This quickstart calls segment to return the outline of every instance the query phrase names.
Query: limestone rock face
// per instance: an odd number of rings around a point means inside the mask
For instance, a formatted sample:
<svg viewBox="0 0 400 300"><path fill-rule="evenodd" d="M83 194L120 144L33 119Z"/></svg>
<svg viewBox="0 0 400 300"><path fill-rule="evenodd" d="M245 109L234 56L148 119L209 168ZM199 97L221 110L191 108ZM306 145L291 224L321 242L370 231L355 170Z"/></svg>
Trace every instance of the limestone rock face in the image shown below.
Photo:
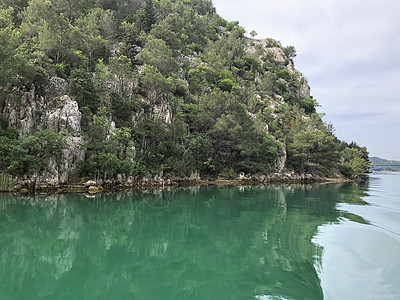
<svg viewBox="0 0 400 300"><path fill-rule="evenodd" d="M308 81L304 81L301 86L299 90L299 96L305 98L310 98L310 87L307 82Z"/></svg>
<svg viewBox="0 0 400 300"><path fill-rule="evenodd" d="M83 146L84 142L82 137L66 136L66 146L63 150L61 156L57 157L53 157L50 159L45 172L36 176L36 184L44 184L48 186L59 186L57 185L70 182L77 178L80 164L85 158L85 152Z"/></svg>
<svg viewBox="0 0 400 300"><path fill-rule="evenodd" d="M301 72L295 69L294 65L293 60L289 59L286 54L281 43L270 39L253 39L247 38L246 41L248 45L246 49L246 54L252 56L256 56L256 47L260 46L267 55L272 55L273 59L279 64L283 66L292 75L300 82L300 86L297 92L297 97L302 98L310 98L310 88L306 79Z"/></svg>
<svg viewBox="0 0 400 300"><path fill-rule="evenodd" d="M38 130L47 128L59 132L64 131L66 134L66 147L62 152L62 156L50 158L48 165L43 173L32 177L36 184L49 185L57 185L61 183L65 183L75 178L79 169L78 167L85 157L84 141L81 135L81 114L79 110L78 103L68 95L69 91L69 87L66 80L58 77L52 77L43 94L39 96L34 87L22 94L20 101L10 100L6 100L3 111L3 114L8 116L8 121L9 127L17 129L19 137L26 137L33 134Z"/></svg>
<svg viewBox="0 0 400 300"><path fill-rule="evenodd" d="M281 48L277 47L271 47L273 48L268 48L268 51L272 52L276 61L282 64L285 64L286 59L287 59L285 54L283 50ZM290 69L289 67L288 69Z"/></svg>
<svg viewBox="0 0 400 300"><path fill-rule="evenodd" d="M79 166L85 158L84 141L82 137L78 136L69 136L66 141L67 147L63 150L62 154L62 158L59 165L59 182L65 183L77 177L79 169Z"/></svg>
<svg viewBox="0 0 400 300"><path fill-rule="evenodd" d="M3 113L8 116L9 127L18 129L19 136L24 137L31 135L36 131L45 127L50 128L58 132L65 130L69 134L76 136L80 134L81 130L80 126L81 118L81 114L79 110L77 102L68 95L69 88L65 79L54 77L50 79L49 87L46 87L44 95L37 95L35 88L33 87L22 95L20 101L7 99Z"/></svg>
<svg viewBox="0 0 400 300"><path fill-rule="evenodd" d="M78 136L81 131L80 122L81 124L81 114L79 110L77 102L71 99L68 95L64 95L58 101L59 105L55 108L46 112L46 116L45 119L47 122L48 127L58 132L65 130L69 134L73 136Z"/></svg>
<svg viewBox="0 0 400 300"><path fill-rule="evenodd" d="M57 95L62 95L69 94L69 87L68 83L65 79L57 77L52 77L51 76L49 85L46 88L46 94Z"/></svg>
<svg viewBox="0 0 400 300"><path fill-rule="evenodd" d="M38 124L40 124L41 115L43 111L44 105L44 101L43 97L36 97L34 87L30 91L23 93L20 102L7 99L4 110L5 115L8 115L8 119L9 127L14 128L18 130L19 136L24 137L28 136L35 132Z"/></svg>
<svg viewBox="0 0 400 300"><path fill-rule="evenodd" d="M153 106L153 113L156 119L160 120L164 123L170 124L172 121L172 109L170 103L165 101L166 102L162 102Z"/></svg>
<svg viewBox="0 0 400 300"><path fill-rule="evenodd" d="M285 169L287 158L287 153L285 148L283 146L282 149L282 153L278 158L276 165L276 169L278 174L282 174L283 170Z"/></svg>

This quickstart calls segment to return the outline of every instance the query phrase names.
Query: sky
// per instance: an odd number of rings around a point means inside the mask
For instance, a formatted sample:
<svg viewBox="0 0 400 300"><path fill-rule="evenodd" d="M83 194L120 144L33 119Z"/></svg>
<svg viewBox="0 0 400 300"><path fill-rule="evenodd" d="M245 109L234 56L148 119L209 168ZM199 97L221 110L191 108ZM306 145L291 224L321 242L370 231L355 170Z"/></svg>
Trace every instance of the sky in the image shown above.
<svg viewBox="0 0 400 300"><path fill-rule="evenodd" d="M293 45L297 51L295 66L308 80L312 95L321 105L318 111L325 114L324 121L333 124L336 136L347 142L356 141L359 145L367 147L371 156L400 160L400 0L241 0L212 0L217 11L223 18L232 21L236 20L249 32L254 29L258 34L256 38L273 38L282 42L283 46Z"/></svg>

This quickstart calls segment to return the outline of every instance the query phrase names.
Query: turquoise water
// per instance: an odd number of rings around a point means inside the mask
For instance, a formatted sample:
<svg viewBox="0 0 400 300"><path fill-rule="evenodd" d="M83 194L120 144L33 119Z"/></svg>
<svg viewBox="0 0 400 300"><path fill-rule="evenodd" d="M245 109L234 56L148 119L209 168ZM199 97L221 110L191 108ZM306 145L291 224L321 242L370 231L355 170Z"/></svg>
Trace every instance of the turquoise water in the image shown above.
<svg viewBox="0 0 400 300"><path fill-rule="evenodd" d="M341 211L352 214L358 218L362 218L367 222L353 222L346 218L340 218L340 223L333 225L326 225L319 227L318 233L313 241L323 246L323 253L322 268L320 276L325 299L400 299L400 173L378 172L371 175L369 182L365 187L361 187L365 194L362 198L366 205L357 205L346 203L341 203L336 206Z"/></svg>
<svg viewBox="0 0 400 300"><path fill-rule="evenodd" d="M381 173L372 175L366 184L295 185L256 187L205 187L141 193L137 192L93 196L77 195L26 196L0 195L0 299L400 299L400 198L400 173Z"/></svg>

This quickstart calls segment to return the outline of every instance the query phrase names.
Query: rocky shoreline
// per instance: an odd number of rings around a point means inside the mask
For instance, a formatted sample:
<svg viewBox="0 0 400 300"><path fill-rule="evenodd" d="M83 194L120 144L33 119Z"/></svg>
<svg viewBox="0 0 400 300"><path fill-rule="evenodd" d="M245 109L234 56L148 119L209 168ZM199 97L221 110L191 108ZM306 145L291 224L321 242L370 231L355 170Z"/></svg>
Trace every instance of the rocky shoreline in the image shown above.
<svg viewBox="0 0 400 300"><path fill-rule="evenodd" d="M262 185L273 184L321 183L332 183L355 182L361 182L359 177L351 179L344 177L333 177L335 178L322 177L311 174L301 174L287 173L270 176L239 176L235 178L231 177L205 178L176 178L166 179L158 178L152 179L144 178L136 180L112 180L100 181L89 180L84 183L37 184L33 184L28 182L21 182L10 188L0 190L0 192L26 193L41 194L66 193L84 193L93 194L105 192L115 192L127 190L137 190L160 189L174 187L203 186Z"/></svg>

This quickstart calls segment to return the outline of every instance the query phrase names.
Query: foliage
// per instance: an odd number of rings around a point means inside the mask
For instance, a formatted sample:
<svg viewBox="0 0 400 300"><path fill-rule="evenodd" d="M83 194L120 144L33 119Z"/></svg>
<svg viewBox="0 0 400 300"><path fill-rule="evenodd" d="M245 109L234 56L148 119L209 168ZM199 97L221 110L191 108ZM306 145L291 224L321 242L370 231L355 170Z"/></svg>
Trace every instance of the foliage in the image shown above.
<svg viewBox="0 0 400 300"><path fill-rule="evenodd" d="M143 70L140 77L140 81L143 93L146 97L151 103L159 103L164 100L168 98L171 88L170 82L159 72L157 68L150 66L146 66Z"/></svg>
<svg viewBox="0 0 400 300"><path fill-rule="evenodd" d="M207 134L201 133L196 133L191 134L188 138L188 145L184 153L184 158L185 162L189 168L193 171L198 171L202 174L214 175L216 173L215 164L213 163L214 151L212 143L210 138Z"/></svg>
<svg viewBox="0 0 400 300"><path fill-rule="evenodd" d="M342 150L341 155L341 162L342 162L340 171L345 175L349 177L357 175L361 175L367 173L369 169L370 165L368 158L368 152L365 153L366 149L364 147L360 147L354 143L349 145L349 146Z"/></svg>
<svg viewBox="0 0 400 300"><path fill-rule="evenodd" d="M141 171L140 175L147 176L153 176L165 172L172 171L179 172L182 161L183 149L180 145L179 140L182 135L180 127L173 124L163 124L150 119L145 119L139 123L135 131L137 139L137 144L142 146L140 153L137 156L137 160L141 162L144 167ZM180 166L177 168L173 166L175 166Z"/></svg>
<svg viewBox="0 0 400 300"><path fill-rule="evenodd" d="M100 98L94 84L92 76L83 69L74 69L71 73L70 80L72 84L72 92L75 96L76 101L77 101L80 108L84 107L88 107L92 113L96 113L100 105Z"/></svg>
<svg viewBox="0 0 400 300"><path fill-rule="evenodd" d="M142 51L140 56L143 62L156 68L160 72L165 75L168 75L178 70L178 65L174 59L171 51L163 40L150 37L147 41L145 47Z"/></svg>
<svg viewBox="0 0 400 300"><path fill-rule="evenodd" d="M318 104L315 99L309 98L303 98L300 102L300 107L304 109L306 113L310 114L315 113L316 113L316 108L318 105Z"/></svg>
<svg viewBox="0 0 400 300"><path fill-rule="evenodd" d="M288 58L291 59L295 58L297 55L296 51L294 47L295 46L287 46L289 47L285 47L284 50L285 53Z"/></svg>
<svg viewBox="0 0 400 300"><path fill-rule="evenodd" d="M337 146L336 140L334 136L314 114L308 122L308 128L296 128L300 123L295 124L291 134L287 142L287 146L288 164L297 171L302 172L311 172L314 170L329 169L336 165L338 161Z"/></svg>
<svg viewBox="0 0 400 300"><path fill-rule="evenodd" d="M26 138L19 138L21 139L11 138L9 133L0 136L0 152L3 158L0 164L0 170L14 175L31 175L37 172L41 172L45 170L48 164L50 158L57 158L61 151L65 146L65 139L63 134L57 133L51 130L45 129L36 132L32 135Z"/></svg>
<svg viewBox="0 0 400 300"><path fill-rule="evenodd" d="M127 56L121 55L117 57L112 57L109 62L109 67L110 75L115 78L115 79L118 84L118 90L120 94L126 97L130 97L133 92L133 87L132 82L136 75L135 71L133 69L132 61Z"/></svg>
<svg viewBox="0 0 400 300"><path fill-rule="evenodd" d="M29 64L27 58L22 55L20 45L22 41L21 32L13 23L13 15L14 9L12 7L5 9L0 9L0 84L0 94L10 88L10 85L15 85L20 86L34 79L37 71L35 67Z"/></svg>
<svg viewBox="0 0 400 300"><path fill-rule="evenodd" d="M99 109L99 114L94 116L93 120L90 124L89 128L86 134L87 143L86 144L87 151L86 154L86 158L82 166L82 171L83 175L94 176L98 177L102 176L106 176L110 173L109 170L103 168L105 165L101 159L101 158L111 159L109 160L114 161L114 156L106 156L106 143L110 128L107 119L107 113L105 108Z"/></svg>
<svg viewBox="0 0 400 300"><path fill-rule="evenodd" d="M81 126L85 140L86 158L81 167L81 176L108 179L121 174L140 177L165 176L189 176L195 171L204 176L234 175L240 172L252 174L268 174L276 171L278 158L287 151L287 167L296 171L316 173L341 172L347 176L361 175L368 170L368 151L354 143L346 144L335 137L331 127L323 123L316 111L318 102L301 90L306 78L291 67L297 50L292 46L284 47L274 39L266 39L265 43L245 38L245 29L236 21L229 22L217 15L211 0L130 0L126 1L100 0L3 0L0 6L0 106L2 111L6 101L16 106L21 105L20 96L34 85L37 97L46 95L48 78L54 76L65 78L81 112ZM44 171L47 160L59 154L63 146L62 135L48 131L40 131L27 138L19 137L15 129L8 128L9 118L0 111L0 152L4 158L0 165L0 172L18 175ZM253 31L249 33L253 38L257 33Z"/></svg>
<svg viewBox="0 0 400 300"><path fill-rule="evenodd" d="M202 93L205 87L214 88L218 88L224 91L230 92L238 90L238 86L235 78L232 73L228 70L217 70L207 67L201 65L194 68L196 69L191 69L188 73L189 88L192 93Z"/></svg>
<svg viewBox="0 0 400 300"><path fill-rule="evenodd" d="M141 21L143 29L147 32L149 32L153 24L155 24L156 20L155 15L153 0L145 0L144 11L144 13Z"/></svg>
<svg viewBox="0 0 400 300"><path fill-rule="evenodd" d="M278 155L278 147L270 136L257 133L254 126L254 122L247 113L244 105L239 103L237 97L227 92L216 90L211 93L203 96L199 99L199 110L197 122L197 128L206 133L210 136L213 146L215 154L215 160L219 169L228 169L232 168L238 172L243 171L252 173L266 171L275 161Z"/></svg>
<svg viewBox="0 0 400 300"><path fill-rule="evenodd" d="M130 122L132 118L132 114L135 109L136 105L136 102L132 99L124 99L122 96L115 92L111 92L113 93L110 93L111 111L114 121L115 119L116 126L120 128L129 126Z"/></svg>
<svg viewBox="0 0 400 300"><path fill-rule="evenodd" d="M124 22L121 25L121 26L124 32L123 45L120 49L120 54L127 57L131 60L131 65L136 65L138 62L138 56L140 52L140 46L143 46L142 42L140 38L140 31L134 23Z"/></svg>

